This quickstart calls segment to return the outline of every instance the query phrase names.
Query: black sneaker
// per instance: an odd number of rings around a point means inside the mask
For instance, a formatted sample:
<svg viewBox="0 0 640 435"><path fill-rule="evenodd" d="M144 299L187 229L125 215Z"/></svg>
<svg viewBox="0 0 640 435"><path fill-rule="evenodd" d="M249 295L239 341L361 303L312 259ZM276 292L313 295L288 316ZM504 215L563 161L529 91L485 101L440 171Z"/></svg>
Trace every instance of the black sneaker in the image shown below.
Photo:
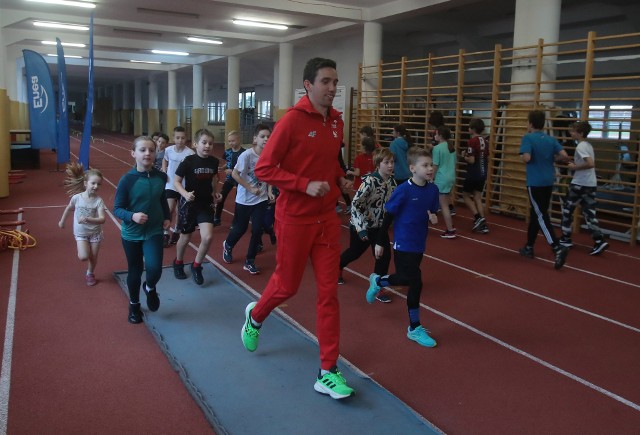
<svg viewBox="0 0 640 435"><path fill-rule="evenodd" d="M224 241L223 242L223 261L228 264L231 264L233 260L232 255L232 248L227 244L226 240Z"/></svg>
<svg viewBox="0 0 640 435"><path fill-rule="evenodd" d="M456 214L456 209L454 207L450 206L449 207L450 215L453 216L457 215Z"/></svg>
<svg viewBox="0 0 640 435"><path fill-rule="evenodd" d="M486 221L484 217L479 217L474 223L473 228L472 226L472 231L480 231L484 224L485 226L486 222Z"/></svg>
<svg viewBox="0 0 640 435"><path fill-rule="evenodd" d="M173 245L177 244L178 241L180 237L180 233L174 232L173 232L170 239L170 244Z"/></svg>
<svg viewBox="0 0 640 435"><path fill-rule="evenodd" d="M380 302L383 303L391 303L391 299L390 296L383 291L381 291L376 295L375 299Z"/></svg>
<svg viewBox="0 0 640 435"><path fill-rule="evenodd" d="M573 245L572 240L570 237L564 236L559 240L559 244L567 248L571 248Z"/></svg>
<svg viewBox="0 0 640 435"><path fill-rule="evenodd" d="M489 229L487 225L485 223L479 230L479 232L485 234L489 233Z"/></svg>
<svg viewBox="0 0 640 435"><path fill-rule="evenodd" d="M187 278L187 277L184 271L184 264L177 264L174 259L173 266L175 279L183 280Z"/></svg>
<svg viewBox="0 0 640 435"><path fill-rule="evenodd" d="M338 280L338 284L341 285L345 284L345 282L342 276L339 276Z"/></svg>
<svg viewBox="0 0 640 435"><path fill-rule="evenodd" d="M203 267L201 266L194 267L193 263L190 267L193 281L198 285L202 285L204 282L203 274L202 273Z"/></svg>
<svg viewBox="0 0 640 435"><path fill-rule="evenodd" d="M535 257L533 247L528 246L524 246L524 247L519 249L519 254L522 256L533 259Z"/></svg>
<svg viewBox="0 0 640 435"><path fill-rule="evenodd" d="M160 305L160 301L159 296L155 288L151 289L152 290L147 291L147 287L146 282L143 282L142 288L146 296L146 300L147 306L150 311L154 312L158 310Z"/></svg>
<svg viewBox="0 0 640 435"><path fill-rule="evenodd" d="M170 236L168 233L164 233L166 234L163 234L163 246L164 248L168 248L170 245Z"/></svg>
<svg viewBox="0 0 640 435"><path fill-rule="evenodd" d="M569 248L567 248L561 245L558 245L554 250L555 254L555 258L554 267L556 270L561 268L565 263L569 250Z"/></svg>
<svg viewBox="0 0 640 435"><path fill-rule="evenodd" d="M598 255L607 249L609 245L605 240L599 240L598 242L597 240L589 255Z"/></svg>
<svg viewBox="0 0 640 435"><path fill-rule="evenodd" d="M134 304L130 303L129 306L129 312L128 319L129 323L136 324L142 323L143 319L143 315L140 307L140 303L136 303Z"/></svg>
<svg viewBox="0 0 640 435"><path fill-rule="evenodd" d="M219 218L214 218L213 223L213 225L214 227L221 226L221 219Z"/></svg>

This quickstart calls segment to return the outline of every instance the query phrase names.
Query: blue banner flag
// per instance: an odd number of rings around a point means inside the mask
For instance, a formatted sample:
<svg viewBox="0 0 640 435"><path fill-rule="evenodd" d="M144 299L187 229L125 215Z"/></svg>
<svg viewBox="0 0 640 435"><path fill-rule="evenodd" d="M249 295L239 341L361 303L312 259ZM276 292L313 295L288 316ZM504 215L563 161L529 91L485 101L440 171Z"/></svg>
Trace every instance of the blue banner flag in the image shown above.
<svg viewBox="0 0 640 435"><path fill-rule="evenodd" d="M91 139L92 127L93 101L94 97L93 80L94 60L93 55L93 11L90 20L89 58L89 76L86 109L83 132L79 155L79 163L82 164L86 171L89 167L89 159Z"/></svg>
<svg viewBox="0 0 640 435"><path fill-rule="evenodd" d="M57 164L66 163L70 161L69 122L68 111L67 92L66 65L62 45L60 40L56 37L57 49L58 83L58 124L57 147Z"/></svg>
<svg viewBox="0 0 640 435"><path fill-rule="evenodd" d="M27 81L27 96L28 100L31 131L31 146L35 149L52 149L56 147L56 108L52 82L50 72L47 64L43 57L38 53L30 50L23 50Z"/></svg>

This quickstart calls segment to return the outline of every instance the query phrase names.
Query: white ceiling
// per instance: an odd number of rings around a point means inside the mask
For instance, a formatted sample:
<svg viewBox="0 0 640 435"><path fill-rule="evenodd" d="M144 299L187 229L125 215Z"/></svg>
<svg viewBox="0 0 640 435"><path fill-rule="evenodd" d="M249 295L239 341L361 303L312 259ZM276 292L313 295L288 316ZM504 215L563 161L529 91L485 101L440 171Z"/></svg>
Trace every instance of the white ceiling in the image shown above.
<svg viewBox="0 0 640 435"><path fill-rule="evenodd" d="M273 60L277 58L278 43L289 42L296 46L313 44L317 37L361 35L363 22L375 21L383 24L385 59L405 55L409 49L424 53L445 45L462 46L471 52L479 44L491 46L499 42L507 45L513 31L514 0L337 0L332 3L312 0L93 0L96 5L94 23L95 86L106 86L137 78L148 78L151 72L184 69L185 74L191 71L190 65L201 64L210 80L226 82L226 56L234 55L242 58L241 86L264 82L271 83L273 79ZM2 32L10 63L21 55L21 49L31 49L44 54L55 52L55 47L46 47L39 41L59 38L64 42L88 42L88 32L79 32L36 28L32 23L35 19L88 25L90 10L64 6L57 6L23 0L0 0ZM639 31L640 3L636 0L609 0L605 3L591 0L563 0L563 26L580 28L615 22L616 32ZM86 88L87 60L67 59L69 87ZM289 30L252 29L235 25L230 21L234 18L246 18L290 25ZM223 40L223 46L193 43L186 40L186 36L199 36ZM191 54L185 57L167 56L152 54L151 49L183 51ZM87 56L88 48L65 48L65 54ZM162 65L132 64L131 59L161 61Z"/></svg>

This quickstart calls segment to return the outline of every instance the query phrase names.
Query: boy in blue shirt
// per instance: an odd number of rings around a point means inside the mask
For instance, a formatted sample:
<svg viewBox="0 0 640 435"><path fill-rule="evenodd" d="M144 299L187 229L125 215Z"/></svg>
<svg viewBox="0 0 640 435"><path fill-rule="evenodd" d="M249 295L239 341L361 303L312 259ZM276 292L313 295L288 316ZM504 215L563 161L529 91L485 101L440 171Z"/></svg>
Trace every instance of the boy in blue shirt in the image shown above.
<svg viewBox="0 0 640 435"><path fill-rule="evenodd" d="M430 337L427 331L420 323L420 297L422 289L422 277L420 266L425 249L429 221L434 225L438 223L437 214L439 207L439 191L436 185L432 183L434 172L432 157L424 148L412 147L406 154L412 176L407 182L398 185L385 205L385 215L375 249L376 258L381 258L384 249L389 249L388 232L390 224L394 220L394 261L396 270L396 274L380 276L374 273L369 276L370 286L366 294L367 302L372 304L381 287L390 286L408 286L407 302L410 324L407 334L408 338L425 347L436 347L436 341Z"/></svg>
<svg viewBox="0 0 640 435"><path fill-rule="evenodd" d="M555 168L553 163L557 160L564 161L568 160L568 155L557 140L543 132L546 117L544 111L536 110L529 113L528 118L528 125L529 133L524 136L521 142L520 151L521 158L526 164L526 183L531 207L527 235L527 244L519 250L520 255L530 258L534 258L534 246L538 232L541 231L554 252L555 258L554 269L559 269L564 265L569 249L560 245L550 221L548 212L555 180Z"/></svg>

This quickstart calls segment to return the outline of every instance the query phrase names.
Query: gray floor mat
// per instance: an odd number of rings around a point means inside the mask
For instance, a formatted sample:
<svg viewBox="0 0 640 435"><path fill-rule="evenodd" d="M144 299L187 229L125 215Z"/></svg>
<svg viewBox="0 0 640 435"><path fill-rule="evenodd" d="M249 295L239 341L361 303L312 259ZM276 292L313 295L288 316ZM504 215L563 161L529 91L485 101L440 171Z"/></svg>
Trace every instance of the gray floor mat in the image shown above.
<svg viewBox="0 0 640 435"><path fill-rule="evenodd" d="M141 299L147 325L218 433L245 434L356 434L425 434L441 432L415 413L393 395L344 361L339 362L340 369L351 387L356 390L356 396L338 401L314 391L313 386L319 363L318 345L296 326L274 312L264 324L258 349L253 353L246 352L241 342L240 335L246 305L254 299L243 289L228 279L210 263L205 263L203 272L206 283L199 287L190 279L176 280L170 268L165 268L161 281L157 286L161 301L161 308L155 314L146 310L144 293ZM126 292L126 272L115 272L115 277Z"/></svg>

